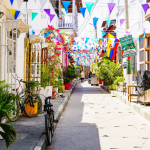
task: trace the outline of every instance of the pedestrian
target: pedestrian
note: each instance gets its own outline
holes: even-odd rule
[[[85,75],[83,71],[82,71],[80,75],[81,82],[83,82],[85,77]]]

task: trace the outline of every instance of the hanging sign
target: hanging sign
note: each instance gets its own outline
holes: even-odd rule
[[[133,40],[132,35],[128,35],[130,36],[126,36],[119,39],[120,41],[121,46],[123,50],[123,56],[121,57],[125,58],[131,56],[135,56],[137,54],[135,48],[135,46]]]

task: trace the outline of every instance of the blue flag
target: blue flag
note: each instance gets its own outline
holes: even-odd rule
[[[71,2],[72,1],[62,1],[64,7],[67,14],[67,12],[68,8]]]
[[[93,18],[93,23],[94,27],[95,27],[99,18]]]
[[[86,8],[79,8],[79,9],[81,12],[84,18],[85,18],[85,14]]]

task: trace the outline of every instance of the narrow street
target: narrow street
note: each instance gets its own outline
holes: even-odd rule
[[[98,86],[92,86],[85,81],[84,83],[78,83],[69,101],[67,106],[60,119],[58,124],[53,138],[52,145],[47,148],[47,150],[109,150],[113,149],[124,150],[150,150],[150,141],[149,143],[150,135],[150,123],[145,119],[127,106],[118,99],[114,97],[112,97],[106,92]]]

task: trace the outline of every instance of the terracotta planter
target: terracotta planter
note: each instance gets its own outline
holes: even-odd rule
[[[69,82],[68,84],[64,84],[65,86],[65,90],[69,90]]]
[[[99,84],[103,84],[101,83],[105,82],[100,79],[99,80]]]

